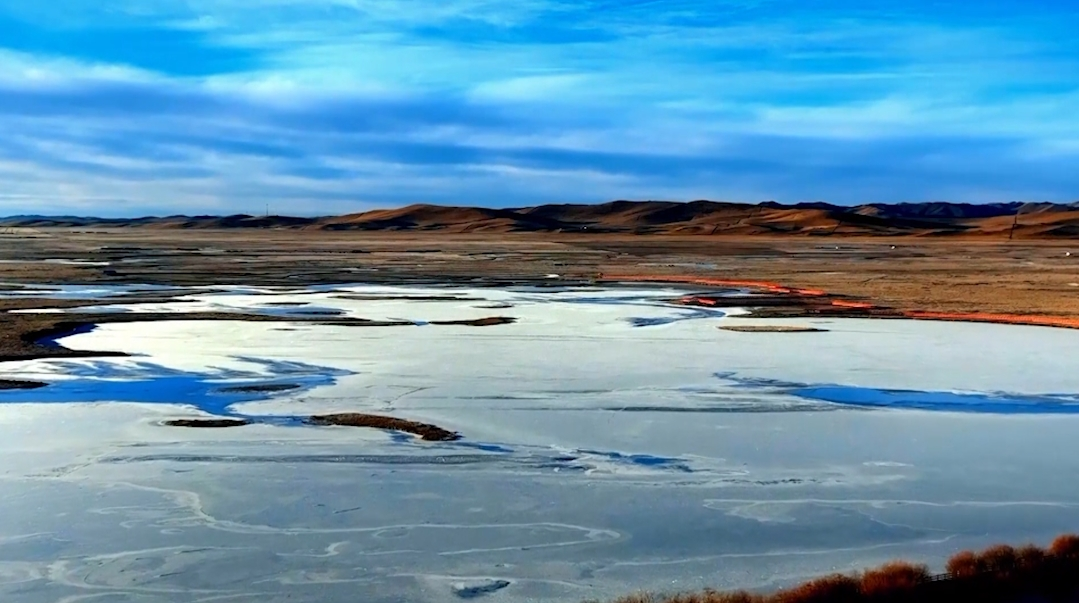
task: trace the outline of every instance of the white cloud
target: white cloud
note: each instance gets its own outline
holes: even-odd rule
[[[90,81],[104,82],[165,81],[166,78],[148,71],[127,66],[57,57],[42,57],[26,53],[9,51],[0,47],[0,85],[14,85],[24,87],[45,87],[68,86]]]
[[[551,102],[564,101],[566,96],[579,97],[588,93],[585,87],[603,85],[596,78],[581,74],[562,74],[540,75],[512,78],[504,80],[484,82],[474,87],[471,92],[471,97],[483,101],[538,101]]]
[[[110,0],[106,2],[18,3],[21,18],[73,28],[96,24],[181,28],[207,44],[250,50],[258,60],[241,72],[182,77],[79,58],[0,51],[0,175],[10,184],[0,210],[34,202],[121,211],[260,211],[264,198],[323,214],[385,203],[421,201],[522,204],[540,201],[598,201],[613,197],[855,200],[941,198],[976,200],[1012,195],[1069,196],[1079,184],[1063,165],[1074,158],[1079,126],[1072,115],[1079,104],[1079,57],[1058,39],[1022,28],[933,22],[908,17],[837,19],[821,10],[803,19],[772,7],[799,9],[789,2],[625,2],[595,11],[596,3],[558,1],[266,0]]]

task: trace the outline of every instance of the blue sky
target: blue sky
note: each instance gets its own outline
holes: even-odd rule
[[[0,214],[30,213],[120,215],[226,213],[334,214],[416,202],[501,206],[634,199],[861,202],[943,200],[947,201],[1079,200],[1079,29],[1079,3],[1073,1],[959,0],[583,0],[0,0]]]

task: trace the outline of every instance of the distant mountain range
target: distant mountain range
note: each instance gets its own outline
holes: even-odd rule
[[[341,231],[398,231],[464,233],[536,232],[695,235],[830,235],[1012,236],[1024,238],[1079,237],[1079,204],[1022,203],[965,204],[941,202],[840,206],[824,203],[804,203],[787,205],[771,202],[752,204],[716,202],[617,201],[601,204],[556,204],[507,209],[421,205],[338,216],[309,218],[278,216],[178,216],[113,219],[66,216],[14,216],[0,219],[0,228],[114,229],[119,228],[180,229],[232,229],[245,228]]]

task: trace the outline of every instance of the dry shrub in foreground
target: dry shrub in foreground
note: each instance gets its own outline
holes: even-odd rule
[[[1010,577],[1016,573],[1018,569],[1018,557],[1016,551],[1013,547],[1006,545],[996,545],[986,550],[980,555],[981,564],[985,571],[990,573],[999,578],[1005,578]]]
[[[771,603],[845,603],[858,601],[860,596],[860,584],[857,577],[836,574],[810,581],[792,589],[781,591],[772,597]]]
[[[1070,534],[1057,537],[1050,546],[1048,553],[1057,557],[1074,560],[1079,560],[1079,535],[1073,535]]]
[[[1027,545],[1017,550],[1017,562],[1021,571],[1031,571],[1039,569],[1045,563],[1047,555],[1045,551],[1034,545]]]
[[[973,551],[963,551],[951,557],[946,565],[946,570],[952,577],[961,578],[973,577],[982,573],[983,569],[979,558]]]
[[[872,597],[910,591],[930,580],[930,574],[927,566],[895,561],[875,569],[869,570],[862,574],[860,587],[861,593],[868,597]]]
[[[766,599],[760,595],[751,594],[743,591],[727,592],[720,592],[712,590],[706,590],[699,593],[686,593],[674,595],[663,596],[647,593],[640,593],[620,598],[613,603],[765,603]]]
[[[767,595],[742,592],[723,593],[711,591],[663,596],[644,593],[618,599],[615,603],[935,603],[971,602],[986,603],[1020,603],[1028,601],[1043,603],[1079,603],[1079,535],[1065,535],[1057,538],[1046,551],[1031,544],[1016,549],[1007,545],[993,546],[981,552],[965,551],[956,554],[947,563],[947,575],[932,576],[926,566],[897,561],[854,575],[835,574],[810,581],[798,586]]]

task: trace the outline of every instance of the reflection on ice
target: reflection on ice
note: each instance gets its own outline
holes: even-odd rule
[[[900,390],[841,385],[826,385],[802,384],[769,379],[742,378],[732,373],[718,373],[717,377],[744,387],[768,388],[773,391],[806,399],[856,407],[906,409],[937,411],[1012,414],[1079,414],[1079,394],[1045,394],[1037,395],[1002,392],[971,392]]]
[[[808,386],[792,389],[789,393],[801,397],[837,403],[863,406],[939,410],[959,412],[983,412],[1013,414],[1032,413],[1046,414],[1079,413],[1079,396],[1060,394],[1034,395],[1026,396],[1004,392],[990,393],[926,392],[902,390],[884,390],[845,386]]]
[[[208,367],[205,371],[187,371],[174,369],[151,362],[61,361],[52,363],[54,368],[63,372],[65,378],[54,381],[35,395],[26,390],[0,390],[0,403],[44,403],[129,402],[192,406],[203,412],[215,415],[243,416],[231,409],[234,404],[266,399],[276,393],[287,392],[294,395],[313,388],[333,384],[336,377],[351,374],[345,370],[311,365],[300,362],[238,357],[237,361],[252,366],[252,370]]]

